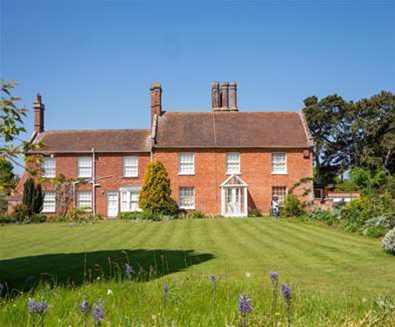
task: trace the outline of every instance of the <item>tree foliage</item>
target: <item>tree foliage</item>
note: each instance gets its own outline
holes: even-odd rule
[[[16,185],[16,177],[14,173],[13,172],[13,166],[11,162],[5,159],[0,157],[0,192],[4,193],[8,195],[9,195]]]
[[[18,107],[17,105],[21,98],[13,96],[11,92],[17,83],[13,82],[7,82],[0,80],[1,93],[0,98],[0,157],[12,162],[13,164],[20,165],[16,159],[19,155],[25,155],[29,154],[29,151],[40,148],[42,144],[34,144],[29,141],[22,140],[22,136],[26,131],[23,125],[23,119],[26,115],[27,109]],[[35,162],[39,161],[37,157],[31,155],[26,157],[27,161]]]
[[[177,206],[175,202],[171,197],[171,190],[169,177],[165,167],[160,161],[153,161],[148,165],[146,173],[145,173],[143,186],[139,198],[139,206],[143,209],[154,213],[167,214],[173,214],[177,211]]]
[[[37,214],[40,213],[43,207],[44,194],[43,193],[41,188],[41,184],[36,184],[34,180],[32,178],[28,178],[24,185],[23,196],[23,197],[22,201],[24,206],[25,206],[27,211],[27,214],[30,218],[33,214]]]
[[[356,102],[345,100],[336,94],[328,96],[320,100],[315,96],[309,97],[304,100],[305,106],[303,110],[312,135],[315,140],[314,160],[315,164],[317,181],[321,183],[328,183],[333,182],[335,176],[343,173],[354,167],[363,167],[373,170],[382,169],[388,174],[393,174],[395,170],[395,95],[384,91],[379,94],[367,99],[363,99]]]

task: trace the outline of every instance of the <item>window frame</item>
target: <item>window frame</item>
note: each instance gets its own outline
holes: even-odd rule
[[[134,178],[139,176],[139,160],[138,156],[124,156],[123,159],[123,177],[128,178]],[[128,166],[126,164],[127,160],[130,160],[128,159],[132,159],[132,164]],[[132,174],[126,174],[126,171],[128,168],[131,169]],[[135,169],[135,173],[134,171]]]
[[[193,152],[180,152],[178,157],[179,162],[178,167],[178,175],[184,175],[188,176],[195,175],[195,153]],[[183,162],[183,156],[187,156],[188,155],[192,156],[192,161],[190,162]],[[192,171],[183,171],[183,165],[189,165],[192,164],[192,168],[190,170]]]
[[[81,156],[77,158],[77,177],[80,178],[92,178],[93,170],[93,162],[92,157],[88,156]],[[88,169],[88,167],[86,166],[81,166],[81,164],[80,164],[83,160],[87,160],[88,158],[90,162],[90,168],[89,166],[90,171],[90,175],[89,176],[81,175],[81,168],[84,169]]]
[[[272,199],[274,195],[276,195],[277,196],[280,202],[280,203],[284,203],[285,200],[288,194],[288,190],[287,186],[281,185],[273,185],[272,188]],[[278,194],[273,193],[275,188],[280,189],[284,189],[284,194],[283,196]]]
[[[191,186],[183,186],[179,188],[179,208],[181,209],[190,210],[194,210],[196,206],[196,194],[195,187]],[[186,196],[188,197],[190,196],[192,200],[192,204],[188,205],[183,205],[183,203],[182,196],[183,198],[182,191],[185,190],[192,190],[192,195],[186,195],[184,193],[184,199]]]
[[[80,209],[84,210],[88,212],[91,212],[92,210],[93,200],[92,195],[92,191],[88,190],[80,190],[82,191],[77,191],[76,198],[76,207]],[[81,193],[82,195],[83,193],[88,194],[90,194],[90,206],[86,206],[82,207],[80,204],[81,201],[79,197],[80,197]]]
[[[42,177],[47,178],[52,178],[56,177],[56,162],[55,158],[51,157],[43,157],[41,165],[42,175]],[[49,168],[51,171],[51,173],[53,169],[53,174],[47,174],[47,172],[48,168],[45,167],[48,162],[52,162],[53,164],[53,166]]]
[[[241,156],[240,152],[227,152],[226,155],[226,175],[240,175],[241,173]],[[230,171],[229,168],[230,164],[234,164],[237,163],[238,167],[238,169],[234,171]],[[235,155],[236,153],[238,157],[238,161],[233,161],[233,162],[229,160],[231,156],[231,155]]]
[[[284,175],[288,174],[287,155],[287,153],[285,152],[272,152],[271,162],[272,170],[272,174],[277,175]],[[284,169],[281,171],[276,171],[275,168],[275,164],[281,164],[283,163],[275,162],[275,156],[280,154],[283,155],[284,155]]]
[[[134,187],[131,187],[127,188],[121,188],[119,192],[120,205],[120,209],[119,207],[120,212],[141,212],[142,210],[139,206],[139,198],[141,190],[142,189]],[[137,201],[132,201],[132,193],[137,193]],[[136,203],[136,210],[131,210],[132,206],[131,205],[132,203]],[[125,211],[125,208],[124,203],[126,203],[128,207]],[[126,194],[126,198],[124,198],[124,193]]]
[[[56,213],[56,192],[54,191],[45,191],[43,192],[44,196],[43,203],[43,207],[41,212],[44,213]],[[49,195],[49,194],[53,195],[54,200],[51,200],[51,204],[53,201],[53,209],[45,209],[46,205],[45,202],[49,202],[48,201],[48,199],[46,200],[47,195]],[[48,208],[48,203],[47,206]]]

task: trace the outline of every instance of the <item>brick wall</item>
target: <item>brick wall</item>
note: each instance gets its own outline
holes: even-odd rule
[[[287,150],[287,175],[272,175],[272,152],[285,152],[280,149],[261,150],[253,149],[249,150],[231,149],[222,150],[170,149],[166,150],[156,149],[154,154],[154,158],[163,162],[167,169],[170,176],[173,195],[174,199],[179,203],[179,188],[191,186],[195,187],[195,205],[196,209],[207,213],[216,214],[220,214],[221,210],[221,198],[220,185],[228,176],[226,173],[226,152],[240,152],[241,170],[240,177],[248,184],[249,204],[250,209],[256,208],[265,213],[269,211],[271,206],[272,186],[285,186],[288,190],[303,177],[312,177],[313,173],[312,159],[311,152],[309,158],[304,158],[303,150]],[[181,176],[178,174],[179,152],[195,152],[195,176]],[[302,190],[295,190],[296,194],[301,195]]]

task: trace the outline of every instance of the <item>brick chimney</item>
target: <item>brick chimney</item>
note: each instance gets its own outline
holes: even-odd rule
[[[237,84],[236,82],[233,82],[229,83],[229,110],[234,111],[238,111],[237,102]]]
[[[45,107],[43,103],[42,102],[42,98],[40,94],[37,94],[37,96],[36,100],[33,105],[34,109],[34,128],[35,132],[40,133],[44,132],[44,113]]]
[[[221,109],[221,99],[220,86],[219,82],[214,82],[213,81],[211,90],[212,104],[212,110],[215,111],[220,111]]]
[[[161,84],[156,82],[152,84],[150,89],[151,93],[151,127],[154,119],[154,115],[160,116],[162,112],[162,98],[161,100],[162,91]]]
[[[221,109],[222,111],[226,111],[229,110],[229,102],[228,93],[229,83],[227,82],[225,82],[221,84]]]

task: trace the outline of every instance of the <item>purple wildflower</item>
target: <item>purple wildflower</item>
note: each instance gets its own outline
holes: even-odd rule
[[[163,292],[165,296],[168,295],[169,291],[169,286],[166,282],[162,287]]]
[[[105,304],[103,300],[101,300],[100,299],[99,304],[94,304],[93,308],[93,319],[95,323],[96,326],[99,326],[101,322],[104,318],[105,317],[104,312],[104,308]]]
[[[33,299],[29,299],[28,302],[28,310],[30,314],[37,314],[44,315],[46,314],[48,309],[48,305],[46,301],[36,301]]]
[[[279,274],[276,272],[270,272],[269,274],[270,278],[272,281],[273,282],[277,282],[279,278]]]
[[[287,304],[289,304],[291,301],[292,295],[292,291],[288,284],[286,283],[281,286],[283,296]]]
[[[90,310],[90,306],[87,300],[83,300],[79,306],[80,311],[84,314],[86,315],[88,314]]]
[[[251,312],[253,308],[252,307],[251,301],[249,297],[246,295],[241,294],[239,298],[239,303],[238,308],[241,314],[242,313],[244,315]]]
[[[132,266],[127,263],[125,263],[125,276],[128,278],[130,278],[132,274],[134,274],[135,273],[132,267]]]
[[[214,284],[216,284],[218,280],[218,277],[216,275],[212,274],[209,275],[209,280]]]

